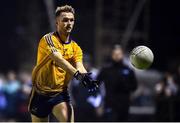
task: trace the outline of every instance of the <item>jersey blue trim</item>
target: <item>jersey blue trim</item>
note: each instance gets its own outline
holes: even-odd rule
[[[57,33],[59,32],[55,32],[55,33],[58,37],[61,43],[66,44],[70,44],[72,39],[71,40],[70,36],[68,42],[63,42],[59,34]]]

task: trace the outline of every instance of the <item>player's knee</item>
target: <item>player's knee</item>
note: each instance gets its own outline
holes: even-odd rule
[[[73,111],[72,113],[72,108],[69,104],[65,103],[61,103],[63,104],[58,104],[58,105],[54,107],[53,112],[53,113],[59,121],[64,122],[70,122],[72,119]]]

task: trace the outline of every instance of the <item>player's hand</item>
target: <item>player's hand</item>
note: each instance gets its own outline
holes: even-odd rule
[[[81,81],[81,82],[84,86],[84,87],[88,88],[88,91],[91,92],[95,92],[99,87],[99,82],[97,80],[93,80],[90,76],[91,73],[80,73],[78,70],[74,75],[74,76],[77,80]]]

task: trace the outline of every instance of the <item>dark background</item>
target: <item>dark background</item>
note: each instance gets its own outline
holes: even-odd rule
[[[32,1],[15,0],[11,1],[1,1],[0,8],[1,17],[0,22],[1,43],[0,48],[1,57],[0,64],[0,71],[4,72],[10,69],[19,70],[22,66],[22,64],[29,63],[34,64],[35,60],[37,45],[39,39],[44,34],[50,31],[49,26],[47,15],[47,11],[45,8],[44,2],[42,0],[38,0],[38,2],[34,0]],[[170,0],[150,0],[150,18],[149,39],[150,45],[148,46],[152,49],[155,56],[155,61],[152,67],[159,70],[165,70],[171,68],[173,63],[179,62],[180,52],[180,39],[179,35],[180,21],[180,15],[179,13],[180,9],[178,0],[168,1]],[[69,4],[73,6],[76,10],[76,22],[72,37],[78,42],[84,51],[94,56],[94,34],[95,12],[96,12],[95,5],[95,0],[86,1],[82,0],[70,1],[62,1],[55,1],[55,6],[60,5]]]
[[[179,32],[180,26],[180,2],[177,0],[145,0],[146,1],[139,15],[136,23],[131,35],[126,46],[126,53],[128,57],[130,52],[135,47],[141,45],[147,46],[154,52],[154,61],[151,67],[144,71],[133,69],[135,73],[138,83],[138,87],[136,91],[131,94],[132,98],[129,111],[130,117],[127,121],[180,121],[179,116],[180,109],[179,105],[180,101],[180,72],[177,72],[180,61],[180,30]],[[0,62],[0,121],[6,122],[9,121],[30,121],[30,116],[27,108],[32,85],[31,78],[32,69],[36,62],[37,49],[39,40],[44,34],[54,31],[51,26],[54,22],[49,19],[48,13],[50,10],[45,3],[51,0],[33,0],[29,1],[23,0],[8,0],[4,1],[1,1],[0,8],[0,55],[1,53]],[[54,7],[52,9],[54,13],[56,7],[68,4],[73,6],[76,12],[75,17],[75,26],[71,36],[81,47],[84,53],[92,56],[92,60],[88,55],[86,60],[90,63],[87,59],[91,59],[94,66],[93,67],[95,74],[98,74],[98,72],[107,61],[112,45],[116,43],[123,45],[123,36],[129,21],[133,15],[139,2],[143,2],[144,0],[53,0]],[[99,8],[96,4],[101,1],[103,2],[99,5],[103,7],[101,16],[97,16]],[[159,93],[157,88],[159,86],[163,87]],[[84,118],[84,111],[80,117]],[[97,24],[97,20],[101,20],[101,22]],[[82,98],[78,98],[80,102],[82,102]],[[98,38],[100,32],[102,37]],[[81,93],[86,97],[86,93]],[[96,28],[101,26],[101,29]],[[118,104],[122,105],[121,103],[117,102]]]
[[[163,69],[167,68],[168,64],[169,63],[174,61],[175,62],[179,62],[180,50],[180,39],[179,35],[180,31],[179,32],[180,25],[179,23],[180,17],[178,13],[178,12],[180,9],[178,6],[179,6],[179,1],[171,1],[171,2],[167,0],[163,1],[164,0],[156,1],[154,0],[152,3],[151,8],[152,12],[151,26],[151,39],[152,45],[155,55],[155,67],[162,69]]]

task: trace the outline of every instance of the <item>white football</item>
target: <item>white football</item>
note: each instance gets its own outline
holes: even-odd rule
[[[153,52],[148,47],[144,46],[138,46],[136,47],[131,51],[130,56],[130,61],[132,65],[136,68],[141,69],[146,69],[150,67],[153,62],[154,58]]]

